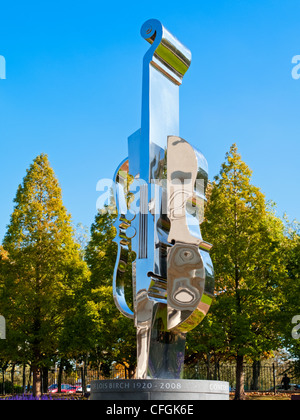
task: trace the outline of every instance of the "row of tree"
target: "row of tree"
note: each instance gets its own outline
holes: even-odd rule
[[[0,312],[6,319],[6,340],[0,340],[0,370],[11,364],[29,364],[33,373],[33,388],[35,395],[41,392],[41,372],[59,362],[61,366],[72,359],[98,368],[107,375],[114,361],[125,365],[133,377],[136,364],[135,330],[132,321],[120,315],[113,302],[111,281],[117,249],[113,241],[115,234],[113,226],[115,216],[107,212],[98,212],[92,225],[89,237],[73,229],[70,216],[63,205],[61,189],[46,155],[42,154],[34,160],[16,194],[15,207],[0,250]],[[237,376],[236,399],[243,399],[243,365],[245,361],[255,361],[272,356],[273,352],[281,348],[288,349],[294,358],[300,360],[300,341],[291,337],[291,319],[300,312],[299,245],[299,225],[278,218],[260,190],[251,184],[251,172],[238,153],[236,145],[232,145],[219,174],[209,186],[205,220],[201,226],[203,237],[214,245],[211,255],[214,265],[216,277],[215,299],[209,314],[199,326],[188,335],[186,361],[191,364],[202,359],[220,361],[236,360]],[[130,264],[127,273],[128,294],[131,290]]]

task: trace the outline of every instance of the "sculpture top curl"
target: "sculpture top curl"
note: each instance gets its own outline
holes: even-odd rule
[[[178,85],[181,85],[183,77],[189,68],[191,61],[191,51],[187,48],[170,33],[161,23],[161,22],[155,19],[149,19],[141,26],[141,36],[152,45],[148,52],[145,54],[145,59],[150,62]]]

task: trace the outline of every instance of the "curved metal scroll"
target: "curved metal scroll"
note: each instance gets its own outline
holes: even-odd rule
[[[145,59],[148,60],[151,58],[151,63],[168,77],[175,83],[179,85],[182,83],[182,79],[191,64],[191,52],[166,29],[161,23],[161,22],[155,19],[150,19],[144,23],[141,29],[141,34],[152,46],[146,54]]]
[[[123,315],[134,320],[134,314],[127,304],[125,296],[124,283],[124,277],[128,261],[129,253],[130,237],[127,236],[127,230],[130,226],[130,220],[128,217],[126,198],[126,193],[128,181],[128,157],[121,162],[121,163],[117,169],[114,178],[115,184],[114,193],[118,216],[114,225],[117,231],[117,234],[114,240],[118,245],[117,257],[113,277],[113,296],[116,306]]]

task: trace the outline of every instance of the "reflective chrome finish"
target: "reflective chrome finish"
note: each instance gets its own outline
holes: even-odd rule
[[[203,207],[208,176],[207,163],[203,155],[179,136],[179,87],[191,62],[191,52],[185,47],[157,20],[152,19],[144,23],[140,33],[152,45],[143,58],[142,127],[128,138],[128,158],[121,163],[116,172],[115,197],[119,216],[116,222],[118,251],[113,283],[114,299],[119,310],[127,317],[134,318],[137,331],[137,378],[180,378],[183,366],[186,333],[197,325],[207,313],[213,296],[214,282],[213,268],[209,254],[212,245],[202,240],[200,225],[203,219]],[[123,279],[130,249],[136,254],[132,275],[134,294],[133,311],[126,303]]]
[[[161,23],[161,22],[155,19],[150,19],[143,24],[141,30],[141,34],[152,46],[144,58],[175,83],[180,85],[182,83],[182,79],[191,64],[191,52],[172,35]]]
[[[130,238],[127,237],[127,230],[130,226],[130,217],[127,217],[128,212],[126,199],[127,195],[128,163],[127,157],[119,166],[116,171],[114,179],[115,183],[115,199],[118,213],[118,217],[115,223],[115,227],[117,231],[117,234],[114,240],[118,245],[117,259],[116,261],[113,278],[113,295],[116,306],[122,314],[129,318],[134,318],[134,314],[127,304],[125,299],[124,282],[124,276],[128,260],[129,252]]]

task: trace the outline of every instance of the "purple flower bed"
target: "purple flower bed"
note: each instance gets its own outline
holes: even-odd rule
[[[43,401],[52,400],[50,401],[57,400],[75,400],[78,398],[74,398],[70,397],[66,398],[54,397],[50,395],[43,395],[40,397],[35,397],[31,394],[23,394],[21,395],[17,395],[0,398],[0,402],[2,400],[45,400]]]

